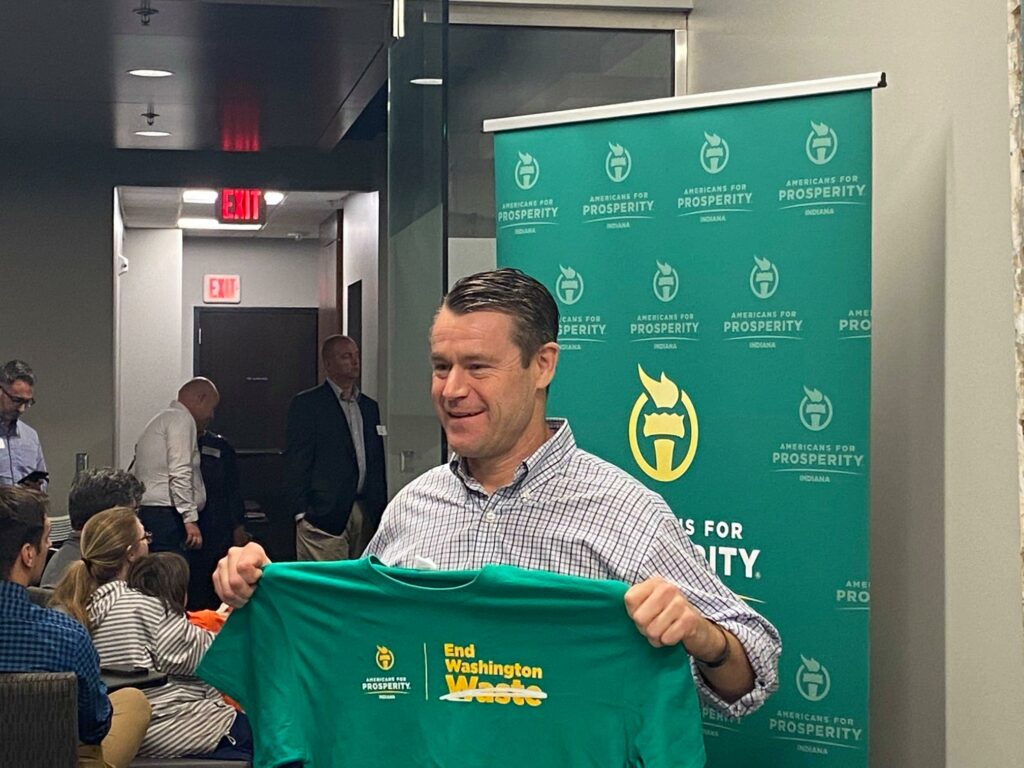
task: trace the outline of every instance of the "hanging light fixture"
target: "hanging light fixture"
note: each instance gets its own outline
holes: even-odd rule
[[[140,113],[140,116],[145,118],[147,123],[148,129],[135,131],[135,135],[146,137],[162,137],[171,136],[170,132],[155,127],[155,119],[161,115],[154,111],[154,107],[150,105],[147,112]]]
[[[159,10],[151,7],[151,0],[142,0],[140,7],[132,9],[132,12],[140,17],[142,26],[149,26],[151,19],[151,17],[159,13]]]

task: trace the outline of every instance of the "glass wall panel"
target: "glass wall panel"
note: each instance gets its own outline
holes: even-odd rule
[[[449,236],[453,238],[451,272],[453,280],[472,266],[485,267],[488,249],[493,263],[494,214],[493,137],[480,131],[483,119],[568,109],[673,96],[674,34],[670,31],[633,31],[531,27],[453,25],[450,29],[449,62]]]
[[[429,398],[430,377],[428,334],[432,315],[443,294],[445,282],[447,172],[445,137],[445,84],[445,66],[448,0],[405,0],[404,35],[394,40],[389,55],[388,190],[387,330],[386,335],[388,426],[387,449],[389,489],[392,495],[412,479],[441,461],[441,432]]]

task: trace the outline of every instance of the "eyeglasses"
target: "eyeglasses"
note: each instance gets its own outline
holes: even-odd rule
[[[149,531],[145,531],[143,536],[139,540],[139,542],[145,541],[148,543],[152,543],[153,539],[153,534]]]
[[[26,410],[32,407],[36,402],[34,398],[25,398],[13,395],[6,387],[0,387],[0,391],[3,391],[6,397],[11,400],[17,408],[24,407]]]

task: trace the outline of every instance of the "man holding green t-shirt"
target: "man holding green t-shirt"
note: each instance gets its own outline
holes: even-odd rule
[[[577,448],[567,421],[545,419],[547,389],[554,377],[558,358],[558,309],[546,287],[517,270],[501,269],[464,278],[447,295],[435,317],[431,333],[432,399],[453,453],[450,463],[431,470],[404,488],[389,505],[367,552],[392,566],[431,566],[445,570],[478,568],[491,563],[632,584],[624,598],[628,614],[653,647],[682,645],[690,656],[694,680],[704,701],[727,715],[740,716],[757,709],[778,685],[779,636],[774,627],[726,588],[709,569],[662,498],[618,468]],[[269,559],[260,546],[231,549],[213,576],[217,593],[236,608],[248,601]]]

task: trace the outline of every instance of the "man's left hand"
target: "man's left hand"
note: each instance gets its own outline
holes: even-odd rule
[[[698,658],[713,659],[722,653],[722,633],[692,605],[680,589],[674,584],[657,575],[633,586],[626,592],[625,601],[627,612],[639,630],[648,640],[652,646],[659,647],[682,643],[690,655]]]
[[[200,549],[202,546],[202,536],[200,528],[196,523],[186,522],[184,525],[186,534],[185,545],[186,549]]]
[[[654,647],[668,646],[682,643],[689,654],[700,663],[723,659],[720,666],[701,668],[701,674],[711,687],[727,702],[734,702],[754,688],[755,676],[745,651],[734,635],[706,618],[700,611],[692,606],[683,592],[675,585],[656,575],[632,587],[625,593],[625,603],[627,611],[639,630]]]

